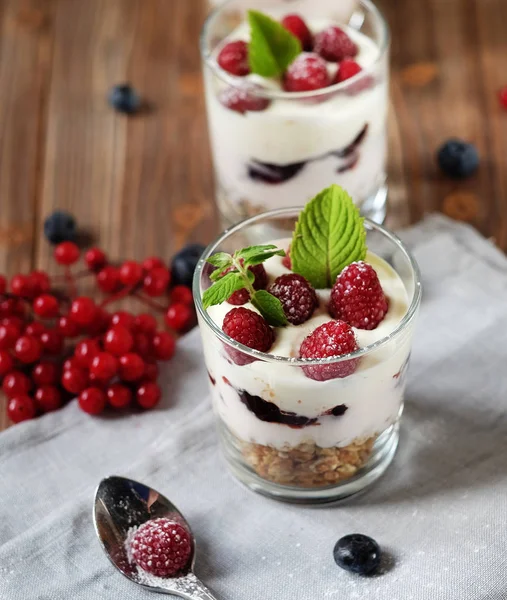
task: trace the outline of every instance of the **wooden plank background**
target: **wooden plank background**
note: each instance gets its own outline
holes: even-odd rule
[[[9,275],[34,268],[52,269],[51,249],[41,236],[44,217],[56,208],[70,210],[85,231],[114,257],[141,258],[153,253],[168,257],[188,241],[208,242],[217,231],[197,38],[207,10],[206,0],[0,0],[0,271]],[[439,210],[468,221],[507,250],[507,112],[500,107],[496,92],[507,83],[506,59],[507,55],[507,2],[503,0],[379,0],[392,30],[392,99],[389,166],[390,206],[388,225],[395,227],[416,221],[428,212]],[[435,166],[434,153],[439,144],[452,135],[475,142],[482,157],[481,169],[471,179],[456,183],[442,177]],[[150,110],[130,119],[112,112],[105,100],[111,85],[129,80],[150,103]],[[8,425],[0,402],[0,429]]]

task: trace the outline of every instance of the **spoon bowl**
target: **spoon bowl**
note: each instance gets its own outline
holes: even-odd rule
[[[189,525],[179,510],[165,497],[157,491],[139,482],[118,476],[112,476],[102,480],[96,490],[93,513],[95,529],[103,550],[115,567],[126,577],[133,582],[155,592],[173,594],[189,600],[218,600],[193,573],[195,558],[195,540]],[[173,577],[161,578],[145,572],[129,560],[127,549],[129,535],[146,521],[162,517],[167,518],[181,525],[189,532],[191,540],[191,555],[185,569]]]

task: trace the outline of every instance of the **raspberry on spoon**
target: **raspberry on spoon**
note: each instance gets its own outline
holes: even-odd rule
[[[296,58],[288,68],[285,74],[283,83],[285,91],[292,92],[301,92],[317,90],[329,86],[331,82],[325,61],[315,53],[303,53],[296,57]]]

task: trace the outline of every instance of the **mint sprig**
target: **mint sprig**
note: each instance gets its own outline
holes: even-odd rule
[[[299,216],[292,240],[290,253],[293,271],[303,276],[317,289],[331,288],[342,269],[352,262],[363,260],[366,255],[366,232],[364,228],[364,221],[352,199],[344,189],[337,185],[332,185],[321,192],[307,204]]]
[[[302,51],[301,41],[278,22],[263,13],[253,10],[248,10],[248,20],[250,28],[250,39],[248,51],[251,72],[266,77],[279,77]]]
[[[279,299],[264,290],[255,290],[253,284],[255,277],[248,267],[257,265],[276,255],[285,256],[285,252],[273,245],[247,247],[237,251],[233,255],[223,252],[217,253],[209,257],[206,261],[217,268],[211,273],[210,278],[213,283],[204,293],[202,299],[205,310],[213,305],[220,304],[225,301],[236,291],[243,288],[247,289],[250,295],[250,301],[271,326],[285,326],[288,322]]]

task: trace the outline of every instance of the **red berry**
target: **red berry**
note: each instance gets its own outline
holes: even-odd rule
[[[14,353],[16,358],[22,362],[28,364],[34,362],[40,358],[42,351],[41,343],[36,337],[24,335],[19,337],[14,346]]]
[[[134,342],[133,337],[129,330],[125,326],[117,325],[107,331],[104,337],[104,349],[113,355],[120,356],[128,352],[132,349]]]
[[[90,375],[94,375],[98,380],[105,381],[109,380],[118,372],[118,361],[112,354],[105,352],[99,352],[93,359],[90,366]]]
[[[296,58],[288,68],[285,74],[283,83],[285,91],[292,92],[301,92],[317,90],[329,86],[331,82],[327,69],[326,62],[320,57],[313,53],[301,53]]]
[[[0,302],[0,317],[4,318],[5,317],[18,316],[24,319],[25,315],[25,304],[21,299],[17,298],[9,298]]]
[[[56,330],[52,329],[53,330],[48,330],[42,333],[40,337],[40,341],[42,345],[43,353],[53,356],[57,356],[62,352],[64,340],[62,335]]]
[[[48,294],[44,294],[39,296],[34,300],[33,305],[33,312],[42,318],[53,318],[57,316],[59,311],[59,305],[58,300],[53,296]]]
[[[143,383],[137,388],[136,399],[137,403],[144,409],[151,409],[159,403],[161,396],[161,391],[159,386],[153,382],[149,381]]]
[[[313,44],[313,37],[305,21],[297,14],[289,14],[284,17],[281,22],[282,26],[300,40],[302,47],[304,51],[311,51]]]
[[[63,387],[69,392],[73,394],[79,394],[85,389],[88,384],[88,375],[84,369],[78,368],[69,368],[64,370],[61,381]]]
[[[358,345],[352,328],[342,321],[330,321],[318,327],[308,336],[303,341],[300,348],[300,358],[320,359],[348,354],[358,349]],[[326,381],[331,379],[348,377],[356,370],[359,358],[345,361],[319,365],[314,365],[302,367],[306,376],[317,381]]]
[[[95,247],[86,251],[84,258],[86,264],[89,270],[96,272],[100,271],[107,263],[107,258],[105,253],[100,249]]]
[[[222,328],[225,333],[234,340],[250,348],[263,352],[267,352],[272,346],[274,339],[274,335],[273,331],[263,317],[257,313],[245,308],[242,307],[233,309],[227,313],[224,319]],[[227,346],[226,350],[234,362],[239,365],[244,365],[253,362],[255,359],[234,348]]]
[[[150,336],[146,334],[142,333],[134,333],[134,346],[133,350],[138,354],[144,359],[150,356],[152,352],[152,341]]]
[[[13,276],[10,283],[12,295],[13,294],[20,297],[26,298],[30,298],[33,294],[33,290],[32,283],[30,277],[24,275],[18,274]]]
[[[120,409],[124,408],[130,405],[132,398],[132,394],[131,390],[127,387],[123,385],[119,384],[112,384],[107,390],[107,401],[113,408]]]
[[[71,369],[79,369],[83,368],[80,365],[79,361],[74,357],[69,357],[71,358],[66,359],[63,364],[63,371]]]
[[[93,300],[87,297],[78,297],[72,302],[69,313],[70,318],[77,324],[81,326],[86,326],[92,323],[95,317],[97,308]]]
[[[28,393],[32,386],[31,380],[20,371],[12,371],[5,376],[2,385],[2,389],[7,397],[11,398],[17,395],[23,395]]]
[[[221,50],[217,58],[217,61],[220,67],[229,73],[236,76],[244,76],[249,74],[250,70],[248,55],[248,46],[245,41],[237,40],[239,41],[228,42]]]
[[[254,279],[253,286],[255,290],[263,289],[267,286],[268,280],[267,274],[263,265],[259,264],[248,268],[254,275]],[[249,301],[250,295],[246,288],[243,288],[233,293],[228,299],[227,302],[237,306],[242,305]],[[235,270],[230,268],[226,271]]]
[[[133,315],[125,311],[117,311],[112,315],[111,322],[112,326],[120,325],[132,331],[134,327],[135,320]]]
[[[12,358],[10,354],[5,350],[0,350],[0,378],[1,378],[10,372],[14,368],[14,363]]]
[[[125,261],[120,268],[119,274],[120,280],[124,285],[129,286],[134,286],[140,282],[142,278],[143,274],[143,270],[142,266],[138,263],[134,261]]]
[[[143,291],[147,294],[154,297],[162,296],[166,293],[170,280],[170,273],[168,269],[164,267],[155,267],[145,275],[143,282]]]
[[[103,333],[109,329],[111,322],[112,315],[102,308],[97,306],[97,310],[93,321],[86,328],[86,332],[91,336],[97,336]]]
[[[191,306],[194,304],[192,291],[187,287],[183,285],[176,285],[171,291],[171,301],[174,303],[182,303]]]
[[[50,278],[46,272],[36,270],[31,273],[29,277],[30,277],[31,284],[34,296],[38,296],[49,292],[51,287]]]
[[[93,359],[101,350],[101,349],[97,341],[93,339],[85,339],[77,344],[74,350],[74,354],[75,360],[78,366],[84,369],[89,368]]]
[[[54,411],[58,409],[62,406],[62,396],[60,390],[53,385],[43,385],[36,390],[34,398],[37,406],[43,413]]]
[[[20,423],[20,422],[33,419],[36,415],[36,406],[33,400],[27,395],[17,395],[9,400],[7,407],[7,414],[10,420],[14,423]]]
[[[135,332],[144,333],[150,335],[156,331],[157,323],[156,319],[151,315],[147,313],[141,313],[136,316],[134,320],[134,325],[133,327]]]
[[[55,247],[54,254],[55,259],[59,264],[67,266],[73,264],[79,260],[80,252],[78,246],[72,242],[66,241],[59,244]]]
[[[38,338],[46,331],[46,327],[41,323],[37,321],[33,321],[33,322],[28,324],[25,329],[24,332],[26,335]]]
[[[76,337],[80,334],[81,330],[78,324],[73,321],[68,315],[64,315],[59,318],[57,326],[57,330],[66,338],[72,338]]]
[[[20,329],[12,323],[8,323],[0,325],[0,349],[4,350],[8,350],[14,347],[15,344],[21,333]]]
[[[314,49],[316,53],[325,59],[332,62],[339,62],[347,58],[351,58],[356,56],[358,52],[358,47],[342,29],[336,26],[331,26],[326,29],[318,33],[315,37]]]
[[[58,382],[59,376],[59,368],[55,363],[47,361],[42,361],[35,365],[32,371],[31,376],[34,383],[38,386],[43,386],[55,384]]]
[[[170,577],[183,570],[188,564],[192,551],[192,543],[190,535],[183,526],[166,518],[158,518],[146,522],[142,524],[132,538],[131,549],[133,559],[142,569],[159,577]]]
[[[24,329],[25,325],[25,321],[21,318],[17,316],[9,316],[11,317],[6,317],[2,319],[1,324],[4,325],[12,325],[17,328],[20,332]]]
[[[105,293],[112,293],[117,291],[121,284],[119,270],[112,266],[106,266],[97,273],[96,279],[98,287]]]
[[[142,266],[145,271],[149,271],[155,268],[160,267],[165,267],[164,263],[161,258],[157,257],[150,257],[146,259],[142,262]]]
[[[280,301],[288,321],[294,325],[298,325],[303,323],[309,319],[318,305],[318,300],[315,290],[305,278],[297,274],[285,274],[278,277],[268,289],[269,293],[278,298]]]
[[[259,95],[255,91],[259,87],[252,84],[247,86],[237,87],[231,86],[225,89],[220,93],[218,98],[222,105],[229,109],[242,114],[250,111],[257,112],[267,109],[270,104],[270,100]]]
[[[148,381],[156,381],[158,377],[159,373],[159,369],[157,363],[155,362],[146,362],[144,371],[143,378],[144,379]]]
[[[153,351],[156,359],[164,361],[169,360],[173,357],[175,352],[176,344],[175,338],[170,334],[166,332],[157,332],[153,338],[152,344],[153,346]]]
[[[363,70],[358,63],[353,60],[349,59],[344,59],[339,65],[335,78],[335,83],[339,83],[344,81],[356,75]]]
[[[344,321],[355,328],[368,330],[375,329],[385,316],[388,309],[388,302],[382,288],[376,272],[371,265],[361,261],[353,263],[344,268],[338,277],[332,289],[329,307],[331,316]]]
[[[7,287],[7,282],[6,278],[2,275],[0,275],[0,295],[1,295],[5,294]]]
[[[139,355],[134,353],[127,353],[119,358],[119,375],[122,380],[127,381],[135,381],[143,377],[145,370],[145,363]]]
[[[194,315],[193,310],[188,305],[180,303],[170,305],[164,317],[167,326],[177,331],[183,331],[187,329],[193,321]]]
[[[504,86],[499,92],[499,99],[501,104],[503,108],[507,109],[507,86]]]
[[[91,415],[98,415],[104,411],[106,404],[106,395],[102,390],[96,387],[90,387],[83,390],[79,393],[78,403],[81,409],[85,412]]]

